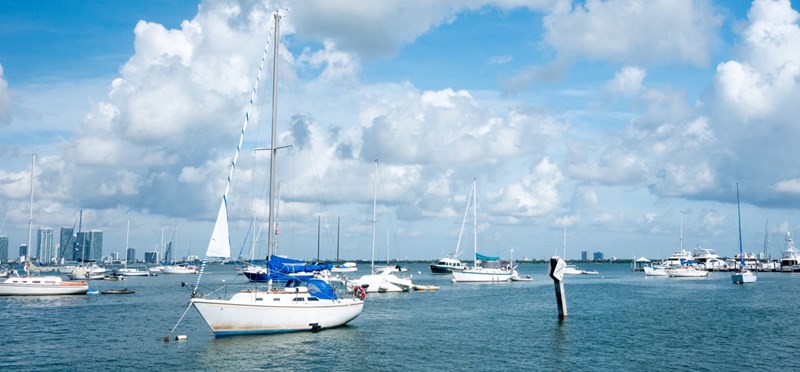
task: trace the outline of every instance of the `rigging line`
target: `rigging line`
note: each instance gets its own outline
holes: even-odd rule
[[[249,122],[250,115],[256,97],[261,75],[269,50],[269,43],[270,37],[274,31],[275,26],[273,23],[273,29],[269,32],[259,66],[256,78],[251,94],[248,108],[246,112],[239,139],[237,145],[236,151],[232,160],[230,169],[224,193],[222,199],[222,205],[227,207],[227,199],[230,188],[231,182],[236,166],[236,162],[238,158],[242,144]],[[195,285],[192,290],[192,296],[194,296],[200,284],[205,265],[201,265]],[[224,219],[228,218],[226,209]],[[229,235],[227,245],[231,244]],[[206,261],[208,256],[208,251],[206,254]],[[220,215],[222,214],[222,210],[220,210]],[[210,241],[209,245],[213,244]],[[228,251],[231,249],[228,246]]]
[[[398,245],[397,234],[398,229],[395,223],[392,213],[387,213],[388,217],[388,222],[389,226],[395,233],[393,236],[393,240],[395,244],[395,253],[399,256],[400,249]],[[388,205],[388,194],[385,187],[386,182],[382,182],[380,172],[378,172],[378,177],[384,197]],[[389,258],[387,255],[387,261]]]
[[[3,219],[2,224],[0,224],[0,233],[2,233],[5,223],[10,212],[10,210],[12,206],[17,200],[18,199],[12,199],[8,206],[7,210]]]
[[[317,193],[317,195],[321,202],[322,216],[325,221],[327,235],[330,243],[332,242],[332,233],[330,230],[330,222],[328,217],[327,204],[323,190],[322,182],[319,176],[320,174],[315,160],[317,157],[313,146],[308,146],[309,150],[311,153],[311,163],[313,170],[314,183]],[[295,70],[294,64],[290,60],[289,67],[290,75],[295,92],[295,96],[300,114],[304,124],[309,122],[300,94],[298,79]]]

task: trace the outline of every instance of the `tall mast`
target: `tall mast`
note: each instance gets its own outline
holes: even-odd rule
[[[374,267],[375,255],[375,240],[376,228],[377,216],[376,218],[377,182],[378,161],[377,158],[374,162],[374,169],[373,192],[373,207],[372,230],[372,245],[371,268],[371,274],[374,275],[375,273]]]
[[[737,181],[736,185],[737,191],[737,204],[738,226],[739,241],[740,259],[740,263],[741,265],[740,270],[743,271],[745,270],[745,263],[743,255],[742,239],[741,224],[740,200],[739,197],[739,185]]]
[[[320,242],[321,222],[321,216],[318,216],[318,230],[317,249],[317,262],[321,261],[320,260]]]
[[[131,221],[127,220],[126,235],[126,244],[125,242],[126,253],[127,255],[127,250],[129,247],[129,234],[130,222]]]
[[[679,242],[680,250],[683,251],[683,242],[682,223],[682,216],[683,212],[681,209],[679,212],[680,216],[679,229]]]
[[[269,216],[268,221],[269,229],[268,252],[268,259],[274,252],[275,245],[274,238],[275,234],[274,198],[276,166],[276,137],[278,90],[278,72],[279,50],[278,44],[280,31],[279,25],[281,16],[276,12],[274,15],[275,25],[275,29],[273,47],[273,73],[272,112],[270,158],[269,210]]]
[[[473,178],[473,202],[474,200],[473,207],[473,232],[474,260],[473,265],[477,267],[477,207],[476,209],[477,200],[476,178]]]
[[[26,257],[26,261],[30,261],[30,257],[32,249],[31,245],[32,235],[32,218],[33,200],[34,182],[35,166],[36,156],[35,152],[32,156],[31,178],[30,187],[30,197],[29,208],[28,231],[27,248]]]
[[[339,244],[340,224],[340,217],[337,216],[337,233],[336,256],[336,260],[337,266],[339,263]]]
[[[764,256],[767,257],[768,241],[768,218],[765,223],[764,245],[763,250]]]

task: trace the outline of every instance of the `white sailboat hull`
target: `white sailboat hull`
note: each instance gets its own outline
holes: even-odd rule
[[[410,279],[402,278],[392,274],[377,274],[375,275],[365,275],[358,279],[352,281],[352,285],[364,287],[367,293],[407,292],[413,289],[414,284]]]
[[[708,276],[709,272],[704,270],[698,270],[691,268],[678,268],[674,269],[668,269],[666,270],[669,276],[669,277],[682,278],[704,278]]]
[[[755,283],[757,279],[756,275],[749,271],[745,271],[741,272],[736,272],[731,275],[732,280],[734,284],[740,284]]]
[[[16,277],[7,279],[2,283],[0,283],[0,296],[35,296],[58,295],[75,295],[86,294],[88,290],[88,283],[84,281],[82,282],[68,282],[62,281],[60,277],[52,276],[44,276],[40,277]]]
[[[644,270],[645,276],[652,276],[667,277],[668,275],[666,269],[659,267],[644,267],[643,270]]]
[[[197,268],[190,266],[164,266],[161,270],[161,274],[197,274]]]
[[[236,294],[229,300],[214,300],[197,298],[190,300],[216,336],[286,332],[311,331],[342,326],[359,316],[365,301],[353,298],[330,300],[319,299],[308,301],[309,296],[304,293],[260,292],[242,292]]]
[[[496,269],[474,268],[472,269],[467,269],[460,271],[455,271],[452,273],[454,282],[505,282],[511,280],[512,272],[506,270]]]
[[[148,276],[151,274],[147,271],[143,271],[136,269],[120,269],[115,272],[119,275],[126,276]]]

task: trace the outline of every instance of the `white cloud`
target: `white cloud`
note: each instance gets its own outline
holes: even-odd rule
[[[512,61],[513,57],[509,55],[497,55],[499,56],[494,56],[490,58],[489,65],[499,65],[506,64]]]
[[[731,60],[718,65],[715,80],[715,87],[719,103],[725,111],[731,111],[734,117],[740,117],[744,120],[765,118],[777,114],[784,114],[778,109],[784,104],[796,109],[796,98],[800,93],[797,82],[800,75],[800,27],[797,22],[800,14],[792,8],[788,0],[774,1],[756,0],[747,16],[750,23],[743,33],[743,60]]]
[[[701,66],[707,65],[710,59],[710,50],[716,42],[716,30],[721,25],[722,17],[718,15],[708,1],[681,1],[659,0],[645,2],[630,0],[610,1],[590,0],[580,4],[562,3],[554,12],[545,16],[544,23],[546,31],[545,40],[564,56],[642,64],[658,64],[672,61]]]
[[[497,0],[493,1],[475,0],[453,0],[418,2],[395,0],[361,3],[356,6],[349,0],[313,0],[303,2],[302,6],[292,6],[292,12],[299,37],[306,39],[331,39],[344,50],[353,52],[366,57],[386,57],[396,55],[401,47],[412,42],[418,37],[438,26],[453,22],[461,11],[479,9],[485,6],[493,6],[503,9],[522,7],[537,9],[548,9],[554,0]]]
[[[516,183],[510,184],[497,191],[494,196],[490,196],[490,205],[489,209],[502,214],[519,218],[536,217],[543,216],[555,211],[560,207],[560,197],[558,189],[565,180],[557,165],[545,157],[535,167],[530,173],[526,175]]]
[[[632,96],[639,92],[642,88],[643,81],[646,75],[646,71],[641,68],[633,66],[625,66],[615,74],[615,78],[607,84],[607,87],[611,93],[627,96]]]
[[[800,194],[800,179],[791,179],[789,180],[783,180],[778,182],[773,185],[773,189],[778,192],[797,194]]]

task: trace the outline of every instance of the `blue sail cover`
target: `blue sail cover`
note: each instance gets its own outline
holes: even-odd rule
[[[477,260],[486,261],[496,261],[500,259],[500,257],[498,256],[486,256],[479,253],[476,253],[476,258]]]
[[[301,260],[286,258],[275,256],[271,256],[267,264],[270,272],[278,274],[312,273],[315,271],[329,270],[333,268],[333,264],[321,264],[309,265],[305,264],[305,261]]]

